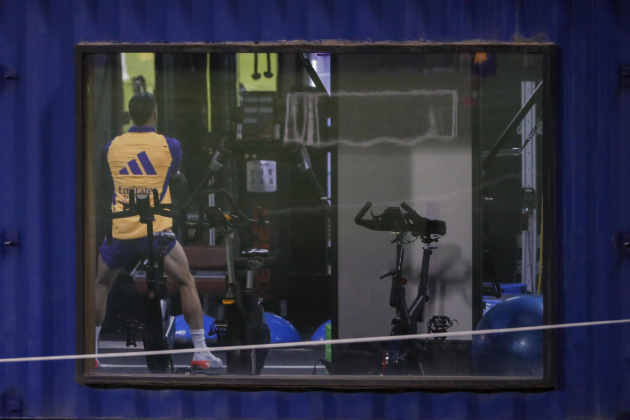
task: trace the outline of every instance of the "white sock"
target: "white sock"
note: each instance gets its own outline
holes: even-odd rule
[[[200,329],[196,330],[192,329],[190,331],[192,340],[193,342],[194,348],[207,348],[205,340],[205,333],[204,329]],[[195,352],[193,358],[195,360],[204,359],[203,355],[206,352]]]
[[[100,333],[102,327],[100,326],[96,326],[95,329],[96,333],[95,334],[95,353],[98,354],[98,340]]]
[[[95,354],[98,354],[98,339],[100,334],[101,328],[101,326],[96,326],[95,329]],[[97,366],[99,366],[99,362],[98,358],[94,359],[96,360]]]

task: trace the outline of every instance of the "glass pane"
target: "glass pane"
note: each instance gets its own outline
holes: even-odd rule
[[[473,330],[531,326],[543,324],[543,292],[551,279],[544,277],[542,252],[543,210],[543,184],[552,171],[543,167],[542,53],[487,53],[471,49],[464,53],[255,52],[167,53],[161,52],[86,54],[86,212],[85,237],[87,348],[93,348],[98,335],[98,353],[209,347],[207,352],[177,354],[170,356],[103,357],[92,375],[132,375],[169,374],[183,381],[206,374],[209,383],[228,374],[297,377],[363,375],[371,379],[464,377],[543,378],[543,333],[535,332],[472,335]],[[227,353],[215,348],[231,345],[301,342],[300,347]],[[306,347],[306,341],[382,337],[375,342]],[[425,333],[430,336],[391,340],[387,337]]]

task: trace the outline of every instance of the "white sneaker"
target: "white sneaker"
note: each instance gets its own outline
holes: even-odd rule
[[[193,359],[191,363],[191,367],[196,368],[202,369],[223,368],[223,363],[221,359],[215,356],[208,350],[208,351],[194,353]]]

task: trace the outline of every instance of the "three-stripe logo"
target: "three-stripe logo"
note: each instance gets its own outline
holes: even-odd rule
[[[133,175],[144,175],[142,171],[140,165],[144,170],[145,175],[157,175],[157,173],[145,151],[143,151],[137,155],[137,160],[133,159],[127,163],[127,164]],[[118,172],[122,175],[129,175],[129,170],[125,167]]]

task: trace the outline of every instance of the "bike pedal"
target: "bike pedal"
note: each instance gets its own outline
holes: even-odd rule
[[[210,336],[216,334],[217,338],[217,342],[221,345],[226,344],[227,328],[227,322],[216,321],[211,324],[208,334]]]

